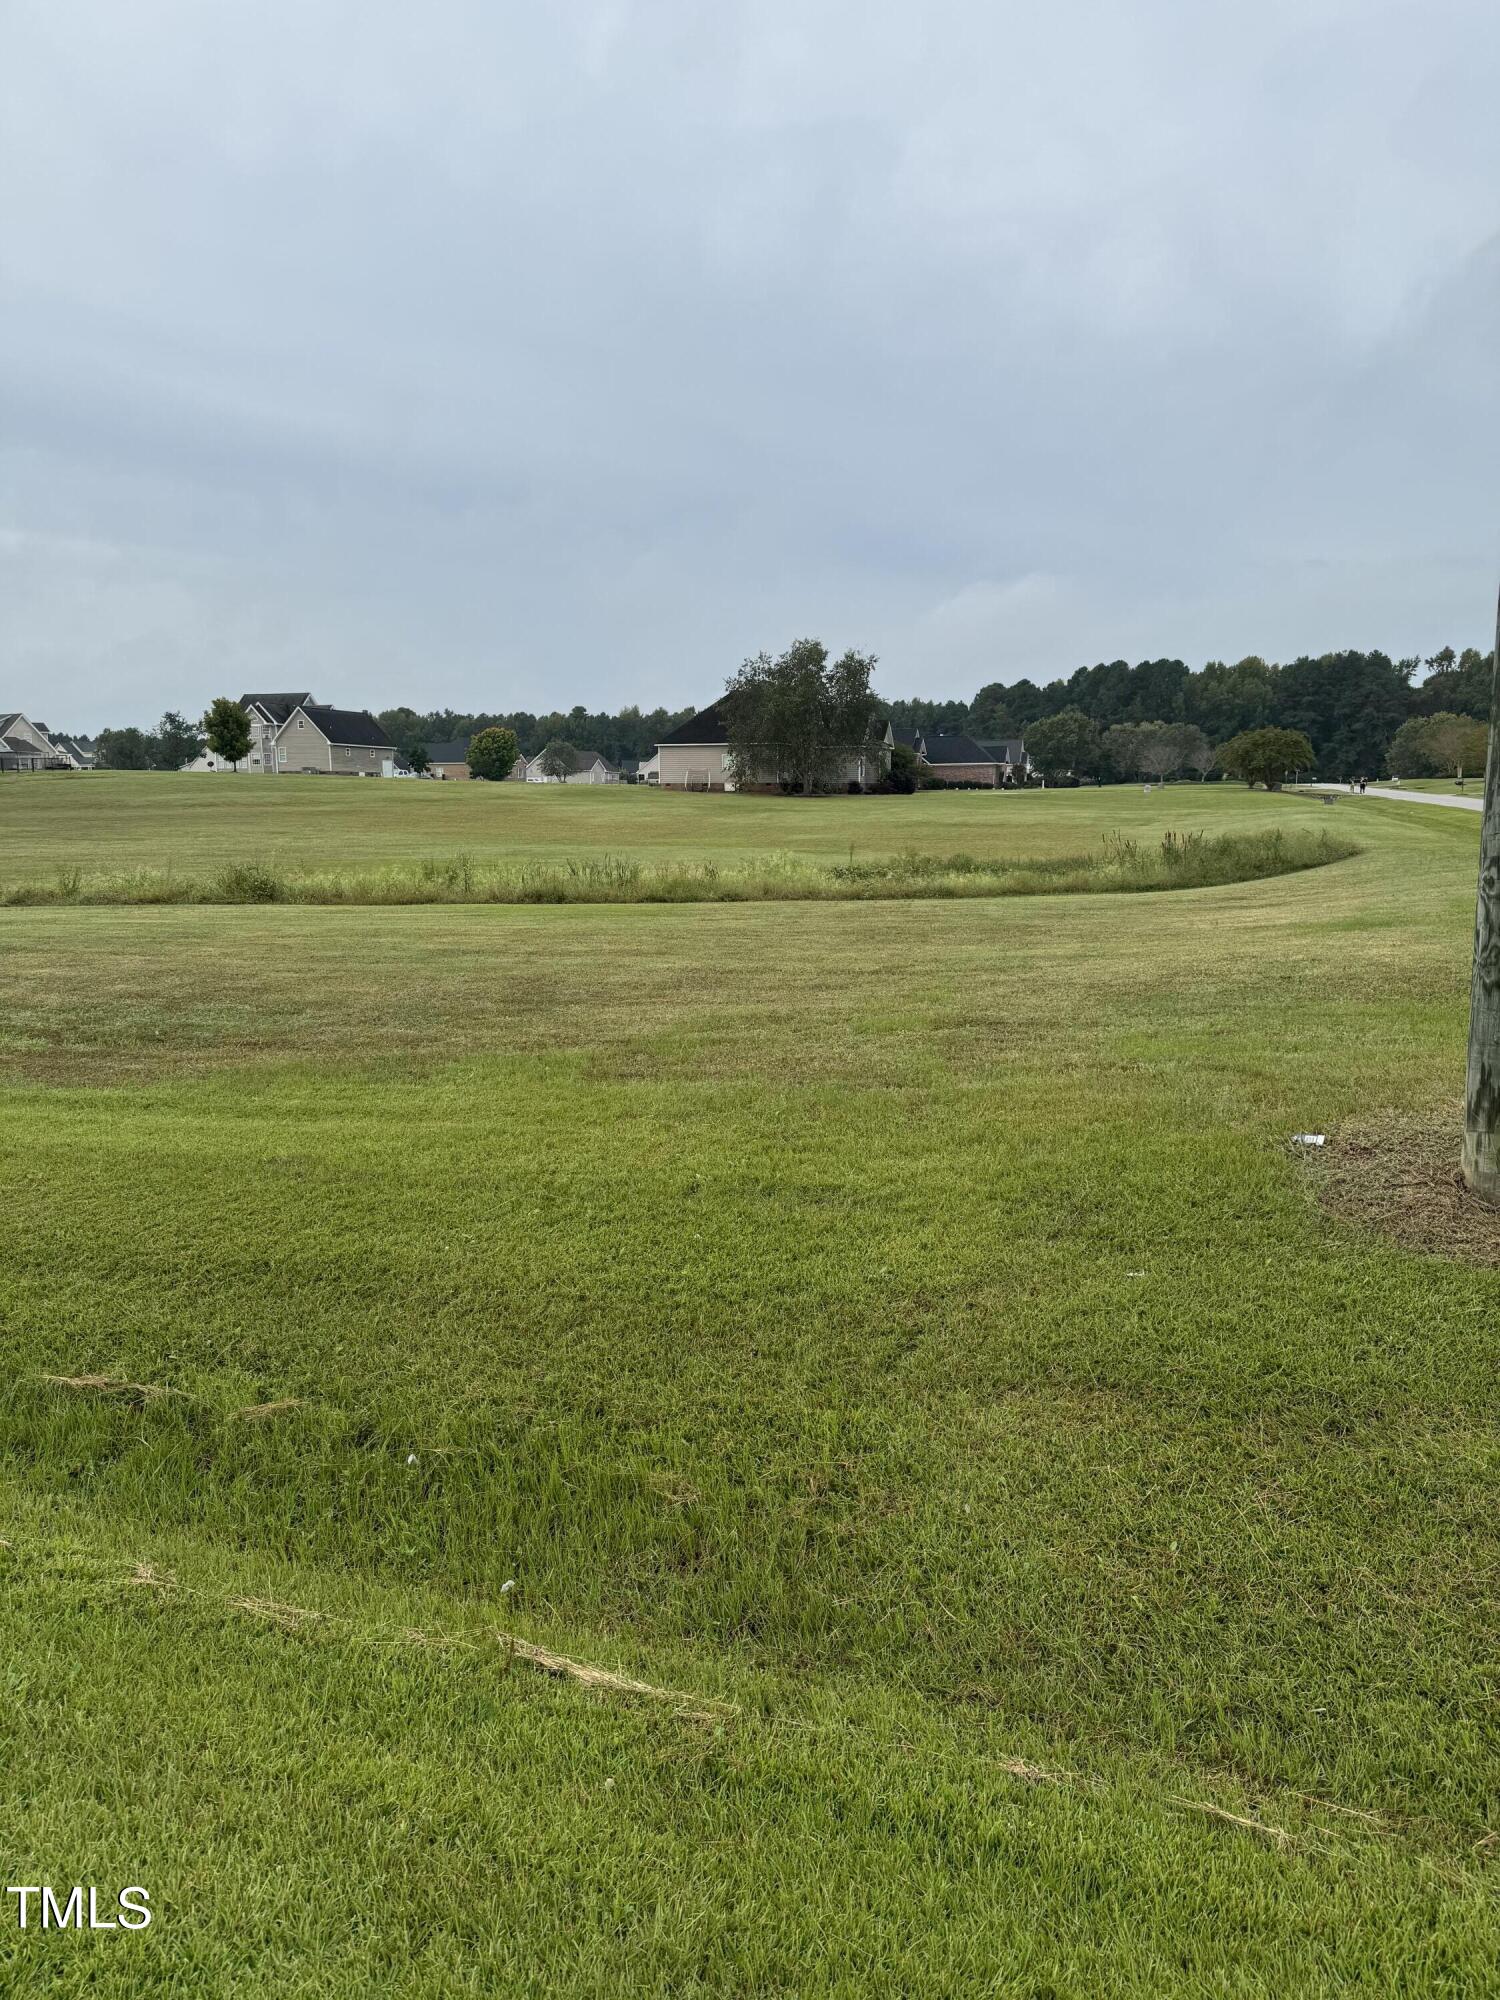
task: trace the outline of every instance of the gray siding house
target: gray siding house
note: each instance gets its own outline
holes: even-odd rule
[[[244,694],[239,700],[250,721],[251,743],[246,757],[233,767],[207,748],[185,768],[194,772],[236,769],[261,774],[329,773],[365,776],[391,775],[397,751],[383,728],[368,711],[353,711],[315,702],[308,692]]]
[[[78,762],[70,751],[58,745],[40,728],[18,712],[0,713],[0,772],[21,772],[78,768]]]

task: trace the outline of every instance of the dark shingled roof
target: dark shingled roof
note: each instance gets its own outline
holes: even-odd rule
[[[348,711],[325,705],[302,702],[304,712],[334,745],[354,745],[390,749],[394,748],[386,732],[368,711]]]
[[[722,701],[716,701],[661,738],[658,745],[717,745],[728,741],[727,719]]]
[[[1024,741],[1020,739],[1009,739],[1005,740],[980,740],[980,747],[993,755],[1001,762],[1014,765],[1022,762],[1024,757]]]
[[[436,764],[464,763],[467,759],[469,739],[426,744],[425,749],[429,763]]]
[[[992,753],[970,737],[960,734],[935,735],[929,733],[923,737],[927,763],[932,766],[983,764],[992,764],[998,761]]]
[[[256,693],[243,694],[240,699],[240,705],[247,708],[252,704],[259,706],[278,724],[283,723],[296,707],[310,705],[312,698],[309,691],[302,692]]]

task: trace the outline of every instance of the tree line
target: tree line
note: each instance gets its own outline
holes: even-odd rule
[[[435,742],[468,741],[491,728],[511,731],[521,754],[533,759],[555,742],[585,753],[597,752],[617,767],[622,761],[650,758],[659,740],[695,712],[692,708],[670,710],[662,706],[646,711],[631,703],[616,712],[590,711],[580,704],[565,712],[463,712],[447,709],[421,712],[404,705],[379,711],[377,718],[408,763],[422,763],[413,753]]]
[[[1317,772],[1327,778],[1372,776],[1389,769],[1410,777],[1478,769],[1484,753],[1476,728],[1488,715],[1491,655],[1446,647],[1426,658],[1349,650],[1275,664],[1253,655],[1231,664],[1213,660],[1197,671],[1176,659],[1100,662],[1041,686],[1029,679],[987,683],[970,699],[877,699],[877,714],[900,728],[935,733],[964,733],[983,741],[1023,739],[1035,760],[1086,778],[1211,770],[1205,755],[1248,733],[1274,728],[1305,737]],[[614,762],[650,757],[658,741],[694,711],[629,704],[612,713],[578,706],[549,713],[384,709],[378,718],[407,762],[421,764],[420,750],[431,741],[466,741],[491,728],[509,730],[528,759],[559,742]],[[102,730],[94,743],[100,764],[117,769],[182,768],[204,746],[203,728],[169,711],[152,732],[132,727]]]

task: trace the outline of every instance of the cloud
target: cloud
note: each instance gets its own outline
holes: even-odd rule
[[[21,0],[8,11],[0,76],[0,360],[8,385],[0,502],[5,697],[84,727],[202,703],[235,680],[309,679],[327,699],[499,705],[704,699],[745,653],[809,630],[878,651],[888,692],[966,693],[981,680],[1058,674],[1094,657],[1292,652],[1345,642],[1423,650],[1482,631],[1490,598],[1500,138],[1489,108],[1500,21],[1485,0],[1062,1],[1049,9],[884,0],[643,0],[499,10],[479,0],[269,0],[204,9],[186,0]]]

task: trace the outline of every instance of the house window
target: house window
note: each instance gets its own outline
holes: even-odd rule
[[[297,722],[297,726],[300,731],[304,728],[304,721],[300,716]]]

